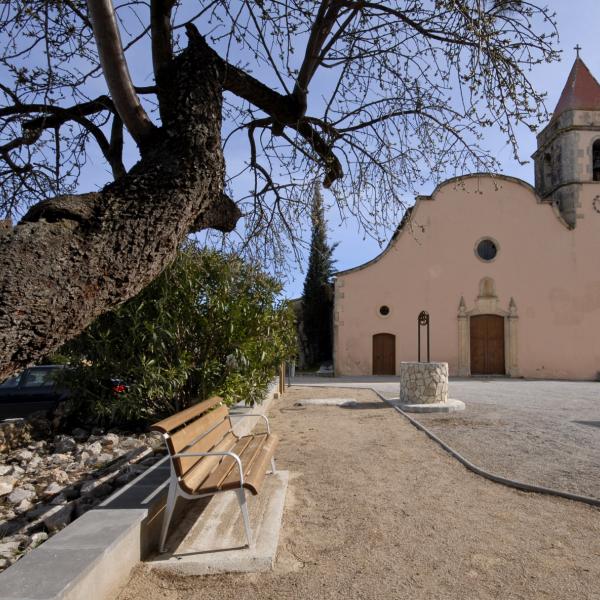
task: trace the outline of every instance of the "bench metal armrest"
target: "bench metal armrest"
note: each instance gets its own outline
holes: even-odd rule
[[[175,454],[171,456],[172,459],[176,458],[187,457],[195,457],[218,456],[228,456],[233,458],[237,463],[240,475],[240,487],[243,487],[244,481],[243,469],[242,464],[240,457],[236,454],[232,452],[224,451],[219,451],[215,452],[184,452]]]
[[[264,419],[265,423],[266,423],[267,433],[270,434],[270,426],[268,418],[265,415],[261,414],[253,413],[250,413],[246,414],[230,414],[230,418],[242,418],[249,417],[260,418]]]

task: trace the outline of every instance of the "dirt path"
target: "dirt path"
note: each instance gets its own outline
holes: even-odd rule
[[[279,467],[292,472],[277,562],[274,572],[261,574],[195,577],[173,577],[137,569],[118,600],[267,599],[362,599],[485,600],[489,598],[516,599],[600,599],[600,510],[565,500],[518,492],[478,478],[463,468],[369,391],[294,387],[271,412],[272,427],[283,437],[277,457]],[[300,398],[346,397],[358,399],[362,404],[354,409],[334,407],[293,407]]]

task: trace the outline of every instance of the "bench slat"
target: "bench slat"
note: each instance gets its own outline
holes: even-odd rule
[[[257,495],[264,479],[272,457],[278,444],[279,440],[278,436],[274,434],[270,434],[265,442],[261,447],[259,452],[252,464],[248,473],[245,473],[245,480],[244,487],[249,490],[255,495]]]
[[[203,490],[219,490],[223,486],[225,481],[230,481],[235,482],[235,487],[239,487],[239,471],[236,462],[233,458],[226,457],[218,467],[212,472],[208,478],[199,485],[199,488]],[[247,465],[251,461],[253,456],[264,441],[266,434],[261,434],[255,437],[245,435],[231,451],[239,455],[245,473],[247,469]]]
[[[227,436],[231,429],[230,421],[227,417],[219,423],[215,428],[197,442],[184,450],[184,452],[209,452]],[[182,457],[174,460],[177,476],[184,476],[196,463],[205,459],[201,457]]]
[[[186,447],[197,437],[209,431],[221,421],[229,418],[229,411],[227,406],[220,406],[209,413],[191,422],[184,428],[174,433],[171,438],[171,442],[174,453],[185,451]],[[194,450],[198,452],[208,451],[206,450]]]
[[[187,471],[185,475],[181,480],[181,484],[188,493],[193,493],[202,481],[204,481],[223,459],[225,457],[219,456],[203,457],[196,465]],[[239,440],[233,433],[229,433],[223,440],[213,447],[210,451],[231,451]]]
[[[214,472],[222,468],[229,471],[232,466],[229,461],[234,465],[236,465],[235,459],[228,457],[208,457],[203,459],[203,463],[186,474],[182,482],[190,493],[205,493],[205,483],[207,479],[212,477]],[[212,451],[230,451],[239,454],[249,442],[244,438],[241,439],[234,436],[233,444],[232,442],[227,449],[219,446],[215,447]],[[235,466],[236,473],[238,471],[237,466]]]
[[[247,436],[251,439],[240,457],[243,466],[244,478],[246,478],[247,474],[250,470],[253,463],[261,448],[267,440],[267,434],[258,434],[254,436]],[[218,486],[220,488],[227,488],[232,486],[230,485],[239,485],[239,478],[237,470],[232,470],[229,475],[220,482]]]
[[[169,433],[190,420],[196,418],[222,402],[222,398],[216,396],[202,402],[198,403],[155,424],[150,429],[158,431],[162,433]]]

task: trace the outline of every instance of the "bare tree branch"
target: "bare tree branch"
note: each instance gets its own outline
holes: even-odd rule
[[[295,87],[294,92],[304,98],[308,92],[308,86],[314,74],[319,63],[319,56],[325,41],[337,19],[341,8],[340,4],[335,0],[322,0],[320,7],[313,23],[308,41],[306,47],[304,59],[300,68]]]
[[[107,84],[116,109],[123,122],[140,148],[150,141],[154,128],[148,116],[143,108],[135,91],[123,51],[121,40],[111,0],[88,0],[88,8],[98,49],[100,60]]]
[[[47,113],[24,122],[22,126],[24,135],[15,139],[0,148],[3,158],[15,172],[25,172],[30,169],[16,165],[10,158],[9,151],[21,146],[34,144],[39,138],[44,129],[56,129],[70,121],[74,121],[83,126],[96,140],[100,149],[110,165],[115,178],[122,176],[126,172],[122,162],[122,130],[120,135],[120,145],[118,142],[114,145],[108,141],[102,130],[86,117],[104,110],[115,111],[112,101],[106,96],[101,96],[95,100],[65,108],[43,104],[24,104],[20,103],[14,106],[0,108],[0,117],[12,115],[22,115],[34,113]],[[115,114],[116,120],[122,125],[119,117]]]
[[[168,66],[173,57],[171,21],[171,12],[176,0],[152,0],[150,5],[151,23],[152,47],[152,56],[155,79],[158,83],[160,79],[160,72]]]

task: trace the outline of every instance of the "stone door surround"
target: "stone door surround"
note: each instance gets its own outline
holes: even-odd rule
[[[460,298],[458,309],[458,376],[471,376],[470,333],[470,317],[478,315],[496,315],[504,318],[505,364],[505,374],[510,377],[519,377],[517,336],[518,332],[518,320],[517,307],[513,298],[511,297],[506,310],[500,307],[499,299],[496,294],[494,282],[491,278],[485,277],[479,283],[479,293],[472,308],[468,308],[463,297]]]

